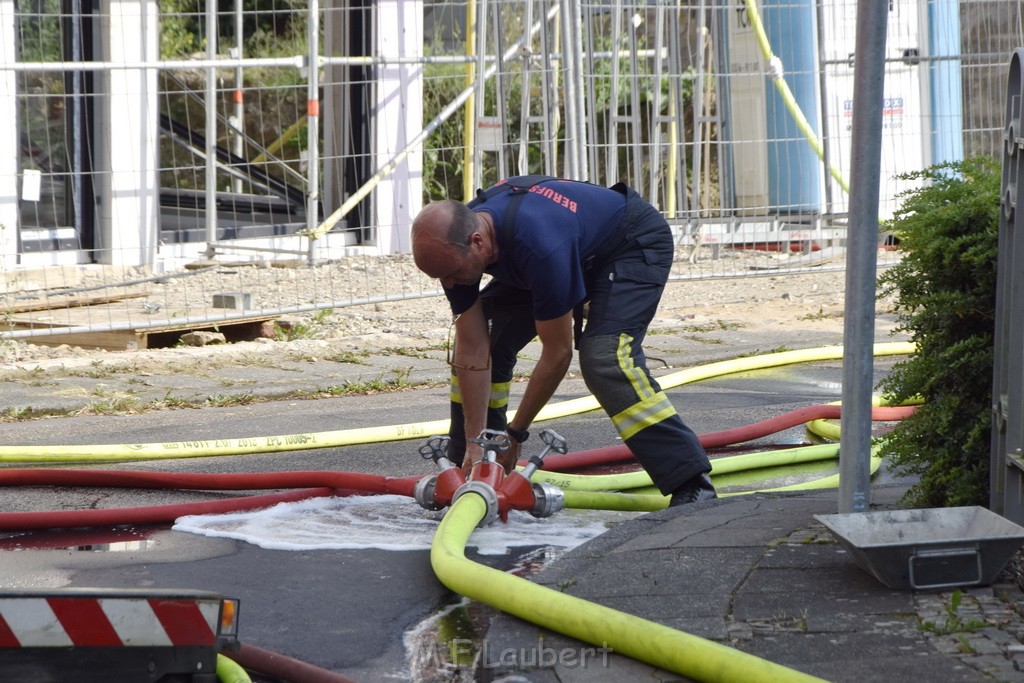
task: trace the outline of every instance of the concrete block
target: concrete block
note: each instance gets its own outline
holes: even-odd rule
[[[251,308],[251,294],[247,292],[224,292],[214,294],[212,300],[212,306],[215,308],[221,308],[239,310],[247,310]]]

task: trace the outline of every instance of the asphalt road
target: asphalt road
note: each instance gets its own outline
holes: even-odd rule
[[[114,553],[77,550],[108,537],[109,531],[0,533],[0,588],[41,588],[65,586],[193,588],[211,590],[242,599],[240,639],[361,680],[407,679],[403,634],[456,599],[433,575],[427,551],[347,550],[290,551],[265,549],[239,541],[204,537],[161,528],[121,530],[122,538],[145,539],[138,549]],[[445,418],[447,389],[429,389],[374,396],[266,403],[226,408],[191,409],[124,416],[60,418],[6,425],[0,434],[0,445],[33,445],[162,442],[314,432]],[[737,374],[668,392],[685,420],[699,433],[744,425],[797,408],[840,399],[841,362],[837,361]],[[326,469],[400,476],[432,474],[434,466],[417,455],[418,440],[297,452],[98,465],[93,468],[195,472],[265,472]],[[13,511],[131,507],[209,499],[211,494],[199,492],[24,487],[3,492],[4,510]],[[614,444],[611,422],[599,411],[545,423],[567,438],[572,451]],[[582,381],[565,382],[555,401],[583,395]],[[804,439],[802,427],[772,437],[773,443],[795,443]],[[501,557],[488,560],[498,564],[512,560]],[[891,361],[879,359],[878,367],[886,368]]]

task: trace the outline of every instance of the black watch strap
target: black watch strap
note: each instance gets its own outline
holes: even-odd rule
[[[510,425],[505,428],[506,433],[518,443],[524,443],[528,439],[530,434],[528,430],[525,429],[521,430],[514,429]]]

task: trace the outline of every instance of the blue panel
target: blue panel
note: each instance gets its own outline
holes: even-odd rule
[[[820,211],[820,161],[788,110],[783,98],[771,82],[766,93],[768,148],[769,199],[773,211],[784,214]],[[796,101],[817,136],[821,134],[817,117],[819,110],[817,80],[817,51],[815,9],[813,0],[766,0],[763,6],[763,24],[774,54],[782,61],[785,79]]]
[[[963,160],[962,111],[962,100],[960,66],[960,59],[938,59],[934,58],[958,57],[960,53],[960,35],[959,0],[930,0],[928,5],[929,31],[929,55],[934,59],[929,64],[929,77],[931,108],[931,151],[933,164],[950,161]]]

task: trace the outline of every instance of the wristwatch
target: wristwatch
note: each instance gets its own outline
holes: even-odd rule
[[[530,434],[527,429],[519,430],[515,429],[508,425],[505,430],[508,435],[518,443],[524,443],[528,439]]]

